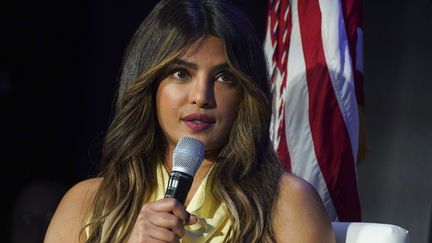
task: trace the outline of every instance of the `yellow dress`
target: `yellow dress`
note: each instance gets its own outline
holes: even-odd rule
[[[185,235],[181,240],[182,243],[197,243],[212,242],[210,243],[222,242],[227,234],[230,226],[230,221],[228,217],[225,204],[218,201],[213,197],[212,193],[206,190],[206,186],[209,172],[207,174],[189,203],[186,209],[188,212],[197,216],[199,220],[196,224],[185,227],[186,231]],[[162,164],[159,164],[157,172],[158,188],[153,198],[156,200],[163,198],[165,193],[169,177],[168,173]]]

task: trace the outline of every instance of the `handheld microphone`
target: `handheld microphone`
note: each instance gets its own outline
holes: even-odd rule
[[[192,184],[193,178],[201,164],[204,159],[204,143],[196,138],[190,137],[182,137],[177,144],[174,150],[173,155],[173,166],[166,191],[165,198],[173,198],[177,199],[180,203],[184,204],[186,198]]]

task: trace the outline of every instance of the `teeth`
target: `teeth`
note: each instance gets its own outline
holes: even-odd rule
[[[198,119],[196,119],[195,118],[194,123],[201,123],[202,121]]]

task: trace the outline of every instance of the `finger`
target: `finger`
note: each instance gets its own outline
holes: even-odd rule
[[[180,238],[184,236],[185,232],[184,225],[182,220],[176,216],[170,213],[155,213],[151,215],[149,219],[151,223],[157,226],[167,228],[171,230]]]
[[[150,237],[149,237],[143,240],[145,241],[142,242],[148,243],[146,242],[155,243],[166,243],[166,241],[161,240]]]
[[[151,224],[147,226],[148,231],[146,232],[149,232],[148,235],[150,238],[164,242],[179,242],[180,237],[172,231],[166,228],[156,226]]]
[[[162,199],[150,204],[151,209],[157,212],[170,212],[172,213],[179,218],[184,222],[186,222],[189,218],[190,214],[186,211],[183,205],[175,199],[173,198],[164,198]]]
[[[188,219],[185,223],[185,225],[192,225],[198,222],[198,217],[196,215],[190,214],[189,218]]]
[[[142,242],[146,243],[148,242],[151,243],[167,243],[167,241],[157,239],[150,237],[148,238],[147,238]]]

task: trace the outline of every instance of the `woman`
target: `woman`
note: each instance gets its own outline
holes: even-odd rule
[[[308,183],[290,174],[282,172],[269,138],[269,127],[271,98],[265,60],[261,46],[249,21],[236,9],[227,2],[211,0],[162,0],[155,7],[136,32],[127,50],[122,72],[115,114],[104,143],[103,160],[106,164],[99,177],[78,183],[63,198],[51,222],[44,242],[179,242],[238,242],[334,242],[331,227],[319,197]],[[172,164],[172,151],[182,136],[191,136],[205,142],[205,159],[196,174],[184,206],[173,198],[163,198]]]

